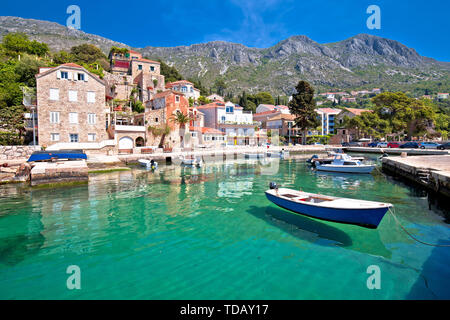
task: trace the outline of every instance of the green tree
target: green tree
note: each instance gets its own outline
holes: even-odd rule
[[[22,106],[7,106],[3,101],[0,105],[0,144],[7,145],[21,144],[23,141],[23,137],[25,132],[24,117],[25,108]]]
[[[204,105],[210,103],[211,101],[205,97],[201,95],[197,100],[200,105]]]
[[[166,124],[161,124],[163,125],[155,126],[150,126],[148,127],[148,131],[152,133],[153,136],[159,136],[161,137],[160,142],[158,146],[160,148],[164,148],[165,137],[170,134],[171,130],[169,126]]]
[[[91,71],[99,75],[103,74],[102,70],[109,70],[110,64],[108,59],[99,48],[94,45],[90,44],[80,44],[82,45],[75,46],[71,48],[70,53],[73,58],[73,62],[80,64]]]
[[[2,44],[3,48],[12,56],[16,56],[21,53],[27,53],[39,56],[41,57],[50,52],[47,44],[39,42],[34,40],[30,41],[27,35],[23,33],[9,33],[3,37]]]
[[[259,104],[267,104],[271,105],[275,104],[275,101],[271,94],[268,92],[260,92],[256,94],[256,98],[258,99]]]
[[[57,65],[59,65],[71,62],[75,60],[75,58],[69,53],[63,50],[53,54],[53,62]]]
[[[225,90],[227,87],[224,80],[220,78],[217,78],[214,84],[214,89],[215,87],[216,91],[220,96],[224,97],[225,95]]]
[[[314,98],[314,89],[307,81],[299,81],[296,87],[296,92],[293,96],[292,100],[289,102],[288,106],[292,114],[296,116],[295,121],[296,126],[300,128],[303,132],[303,144],[307,143],[306,142],[307,130],[310,128],[316,127],[320,124],[319,122],[317,113],[315,112],[315,108],[316,104]]]
[[[406,132],[409,140],[413,135],[421,134],[423,133],[429,121],[433,119],[435,113],[432,106],[427,104],[424,100],[418,100],[408,97],[405,93],[399,92],[384,92],[371,99],[375,106],[375,112],[379,115],[381,119],[387,120],[395,132],[400,133]]]
[[[160,62],[160,74],[164,76],[165,77],[165,81],[166,83],[178,81],[183,79],[183,77],[174,66],[170,66],[165,63],[160,59],[157,60]]]

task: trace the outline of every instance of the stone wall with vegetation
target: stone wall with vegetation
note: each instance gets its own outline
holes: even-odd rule
[[[11,160],[26,159],[35,151],[42,149],[38,146],[0,146],[0,161],[3,160]]]

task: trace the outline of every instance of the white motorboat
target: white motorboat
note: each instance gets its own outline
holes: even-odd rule
[[[201,156],[181,156],[180,159],[182,164],[188,166],[193,166],[200,167],[203,165],[203,161]]]
[[[315,161],[315,166],[317,170],[322,171],[336,172],[347,173],[371,173],[375,167],[374,165],[370,165],[362,164],[361,161],[353,159],[353,158],[345,154],[337,154],[331,163],[320,163],[319,161]]]
[[[158,163],[153,160],[143,159],[139,159],[138,162],[140,165],[149,169],[156,169],[158,167]]]
[[[274,151],[268,151],[267,153],[267,157],[275,158],[279,158],[283,159],[287,157],[289,157],[289,151],[286,151],[282,150],[278,152]]]

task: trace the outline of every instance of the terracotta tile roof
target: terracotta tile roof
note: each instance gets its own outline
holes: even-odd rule
[[[374,112],[371,110],[364,109],[348,108],[344,108],[348,111],[358,116],[365,112]]]
[[[207,133],[212,134],[219,134],[223,135],[225,134],[221,131],[213,128],[205,127],[198,127],[190,126],[190,131],[194,131],[201,132],[203,134]]]
[[[268,121],[281,120],[287,120],[291,121],[295,120],[296,117],[294,115],[288,114],[279,114],[269,118]]]
[[[184,96],[182,95],[184,94],[176,92],[169,90],[167,90],[156,94],[153,98],[152,100],[155,99],[161,98],[172,94],[180,96]]]
[[[320,108],[315,110],[318,112],[325,113],[337,114],[341,112],[341,110],[340,109],[326,108]]]
[[[271,110],[267,111],[259,113],[256,113],[252,116],[256,117],[268,115],[272,115],[275,114],[280,113],[280,111],[274,110]]]
[[[130,61],[137,61],[142,62],[153,63],[160,64],[160,62],[147,59],[141,58],[139,59],[135,59]]]
[[[222,102],[214,102],[212,103],[211,103],[203,105],[196,107],[199,109],[216,108],[225,108],[225,104]]]
[[[72,67],[79,68],[83,68],[83,67],[77,64],[73,63],[66,63],[61,65],[62,66]]]
[[[166,84],[166,87],[171,86],[177,85],[180,84],[188,84],[193,85],[193,83],[189,81],[185,80],[178,80],[180,81],[171,82]]]

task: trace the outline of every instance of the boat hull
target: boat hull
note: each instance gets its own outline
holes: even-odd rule
[[[266,192],[267,199],[280,207],[290,211],[294,214],[298,214],[327,221],[356,225],[372,229],[376,229],[390,207],[385,207],[365,209],[349,209],[329,208],[313,206],[284,199],[277,197]]]
[[[317,170],[322,171],[334,172],[349,173],[360,173],[369,174],[373,171],[374,167],[375,166],[335,166],[331,164],[327,164],[323,165],[315,163],[317,164],[315,166]]]

